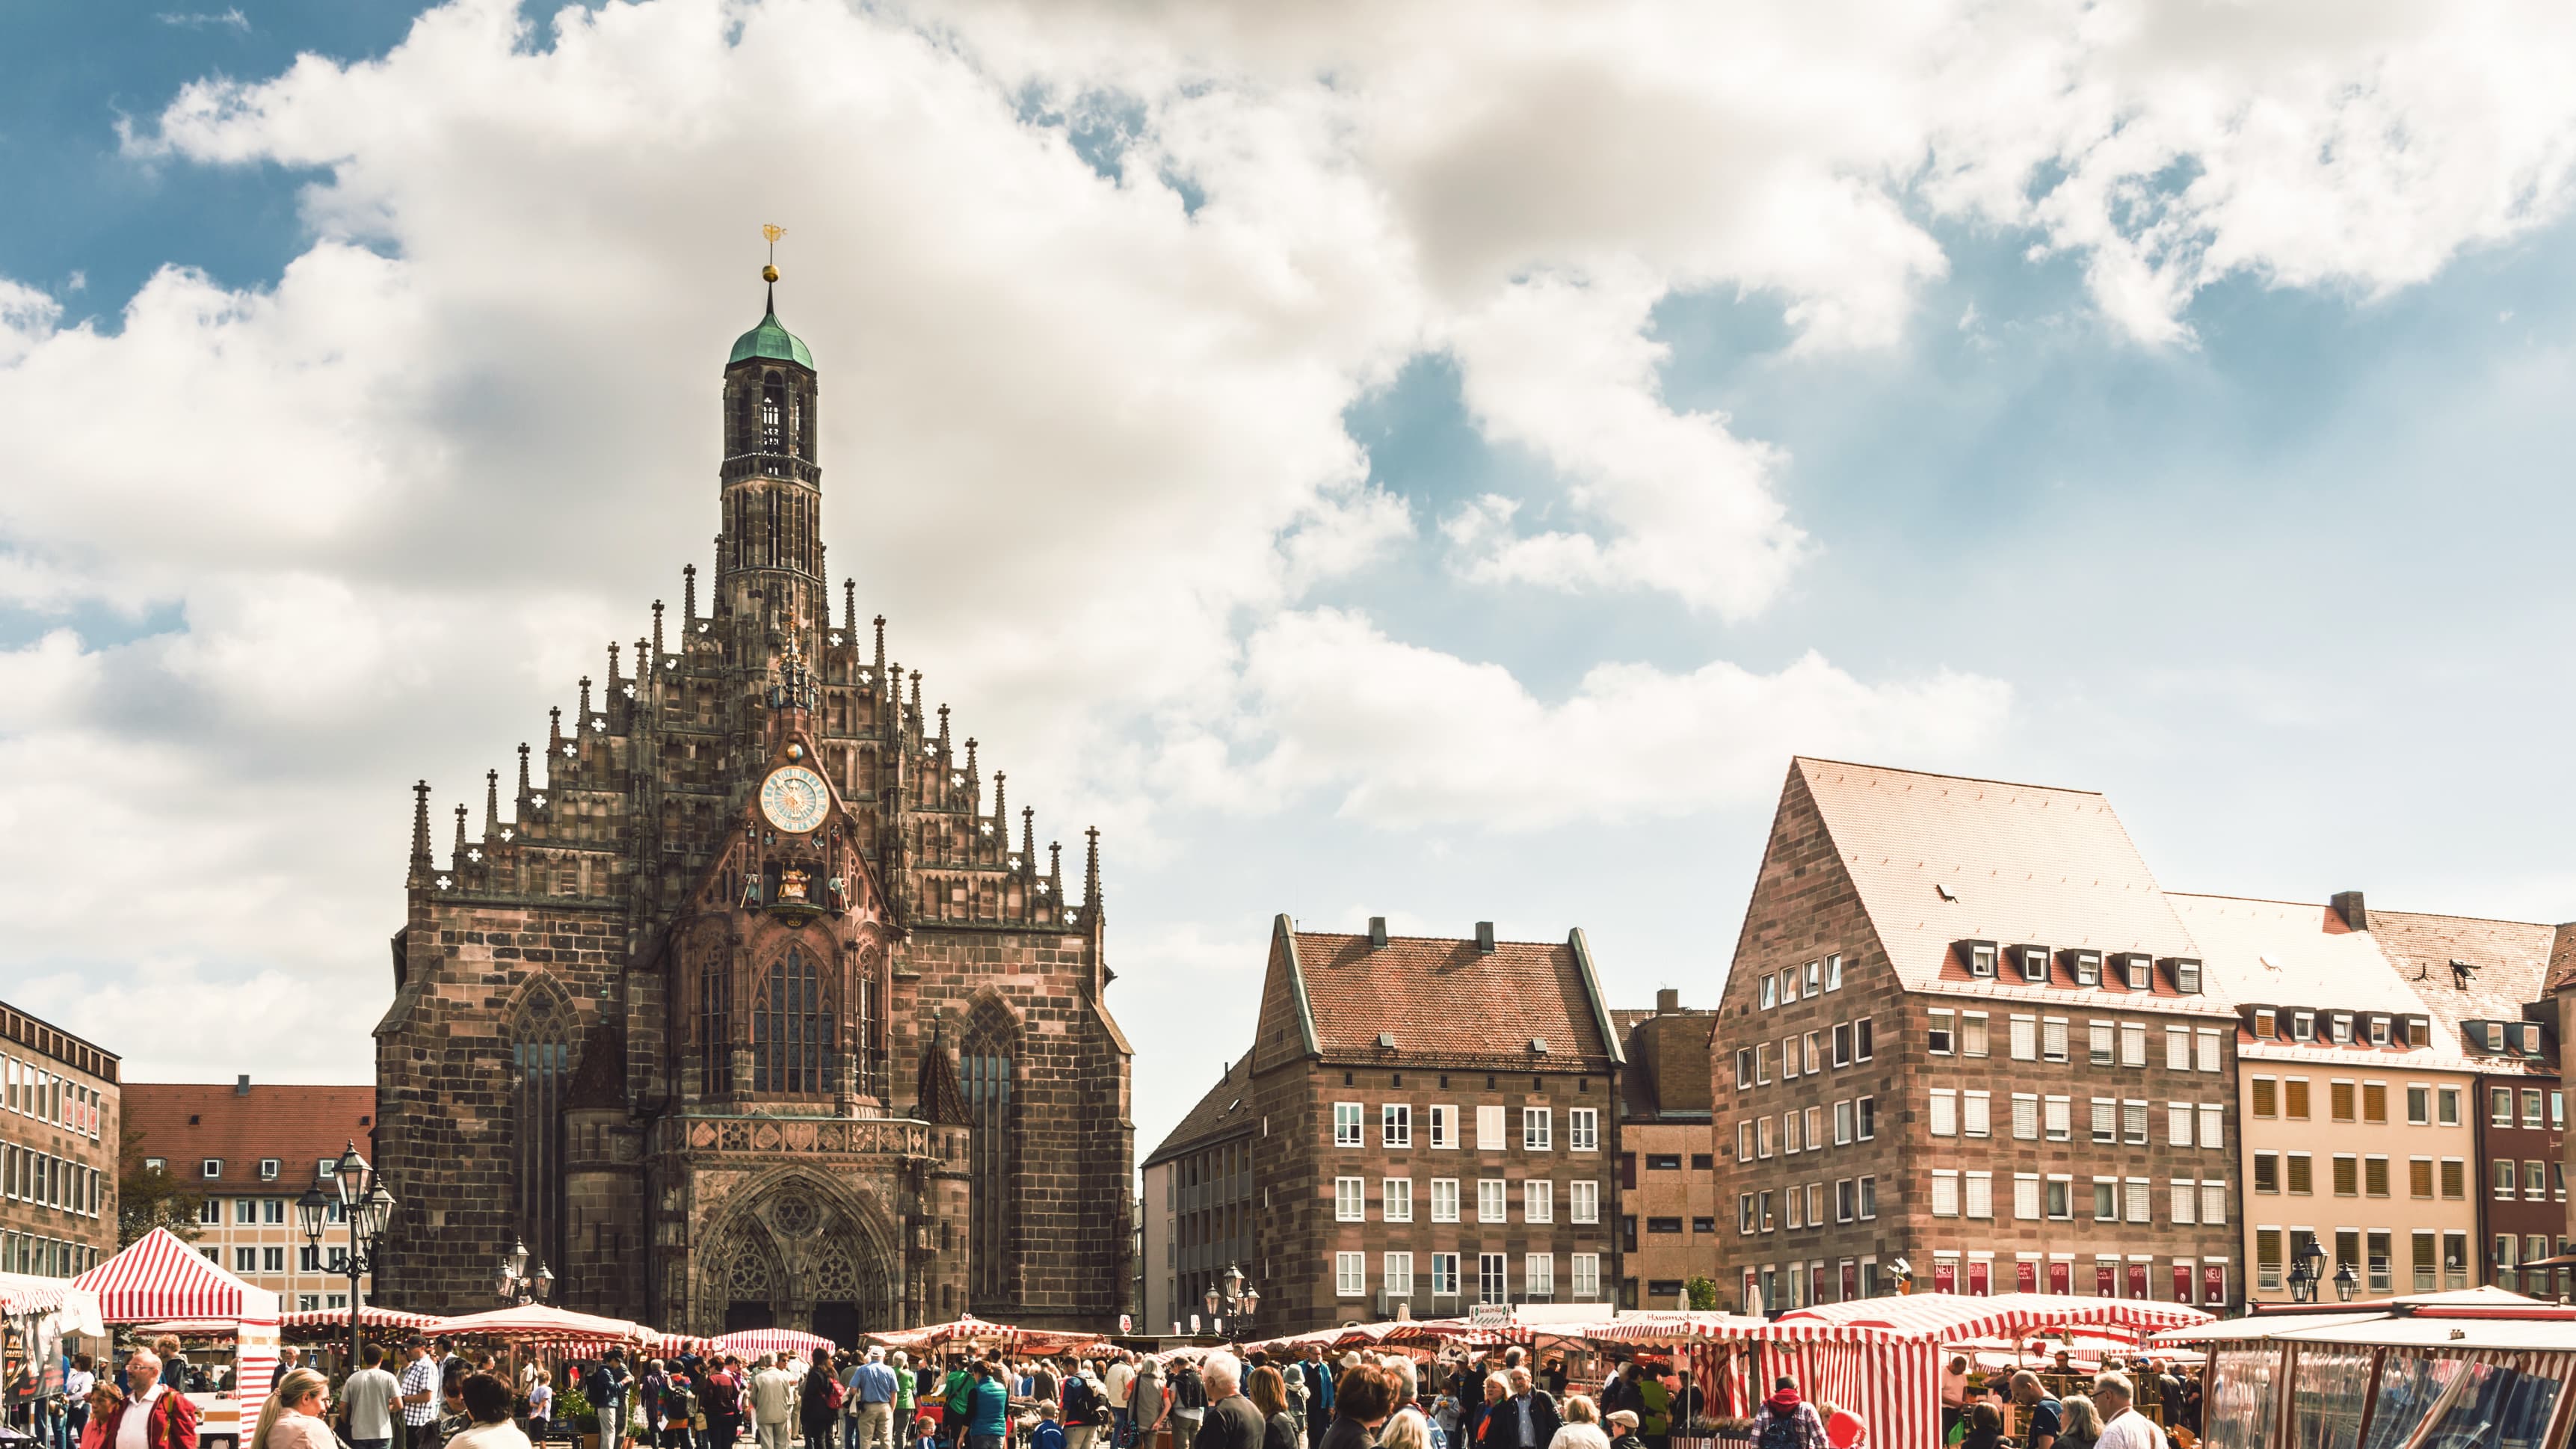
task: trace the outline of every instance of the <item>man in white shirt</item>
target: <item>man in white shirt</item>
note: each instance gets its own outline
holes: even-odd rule
[[[2096,1378],[2091,1396],[2105,1423],[2095,1449],[2164,1449],[2164,1436],[2146,1417],[2134,1409],[2132,1385],[2126,1375],[2107,1371]]]
[[[803,1377],[782,1366],[786,1355],[776,1355],[753,1379],[751,1386],[757,1441],[761,1449],[789,1449],[795,1435],[799,1392]]]
[[[383,1367],[385,1353],[381,1344],[366,1344],[363,1351],[364,1367],[350,1376],[340,1395],[348,1417],[348,1433],[354,1449],[388,1449],[393,1437],[394,1412],[403,1395],[397,1378]]]
[[[1113,1412],[1114,1449],[1127,1449],[1131,1441],[1131,1420],[1129,1403],[1135,1372],[1122,1349],[1114,1355],[1104,1377],[1105,1394]]]

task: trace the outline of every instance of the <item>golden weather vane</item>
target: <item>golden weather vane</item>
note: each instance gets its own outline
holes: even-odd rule
[[[786,229],[775,224],[764,224],[761,229],[769,247],[768,260],[761,272],[764,281],[774,283],[780,278],[775,263],[775,250],[778,240],[786,234]]]

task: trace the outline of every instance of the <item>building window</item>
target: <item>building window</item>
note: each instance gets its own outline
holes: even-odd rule
[[[1338,1252],[1336,1256],[1336,1295],[1345,1298],[1365,1297],[1365,1254],[1361,1252]]]
[[[1850,1023],[1836,1023],[1831,1030],[1831,1062],[1834,1067],[1841,1068],[1850,1065],[1851,1029]]]
[[[2222,1035],[2217,1029],[2200,1029],[2197,1034],[2197,1057],[2195,1065],[2197,1070],[2204,1073],[2217,1073],[2223,1070],[2222,1055]]]
[[[1335,1179],[1336,1197],[1336,1220],[1344,1222],[1365,1222],[1364,1179],[1357,1177],[1339,1177]]]
[[[1479,1222],[1502,1223],[1507,1221],[1507,1183],[1501,1179],[1479,1179]]]
[[[209,1158],[201,1161],[200,1170],[201,1178],[207,1180],[218,1180],[222,1174],[222,1160]]]
[[[2071,1220],[2072,1177],[2060,1175],[2049,1177],[2045,1184],[2045,1215],[2052,1220]]]
[[[1599,1151],[1598,1108],[1575,1108],[1568,1111],[1568,1149],[1575,1152],[1595,1152]]]
[[[1961,1132],[1963,1136],[1981,1138],[1991,1136],[1990,1092],[1981,1090],[1963,1092],[1961,1102]]]
[[[1957,1118],[1957,1092],[1953,1089],[1933,1088],[1929,1092],[1928,1133],[1934,1137],[1955,1137],[1958,1131]]]
[[[2150,1222],[2150,1180],[2146,1178],[2129,1178],[2124,1181],[2128,1222],[2142,1224]]]
[[[1459,1253],[1432,1253],[1430,1254],[1433,1297],[1456,1297],[1459,1290]]]
[[[258,1217],[258,1205],[256,1199],[244,1197],[234,1200],[234,1222],[245,1225],[256,1224]]]
[[[2189,1147],[2193,1145],[2195,1109],[2191,1103],[2167,1103],[2169,1128],[2168,1145],[2176,1147]]]
[[[1834,1103],[1834,1141],[1837,1146],[1849,1144],[1853,1139],[1854,1116],[1853,1103],[1846,1099]]]
[[[1524,1181],[1524,1222],[1545,1223],[1553,1221],[1553,1184],[1546,1179]]]
[[[2192,1179],[2174,1179],[2171,1184],[2171,1221],[2177,1225],[2191,1225],[2195,1222],[2198,1194],[2198,1183]]]
[[[1413,1281],[1412,1253],[1399,1251],[1385,1253],[1382,1260],[1383,1290],[1392,1299],[1410,1298],[1414,1292]]]
[[[1867,1063],[1873,1059],[1874,1043],[1872,1018],[1862,1017],[1853,1022],[1854,1044],[1854,1061]]]
[[[2121,1066],[2143,1068],[2147,1063],[2147,1037],[2145,1023],[2132,1023],[2120,1024]]]
[[[1435,1150],[1454,1150],[1457,1146],[1457,1108],[1453,1105],[1435,1105],[1429,1108],[1429,1146]]]
[[[1390,1148],[1409,1148],[1411,1144],[1411,1108],[1409,1104],[1382,1104],[1381,1113],[1382,1146]]]
[[[1755,1200],[1752,1193],[1741,1193],[1739,1197],[1739,1234],[1750,1235],[1756,1230]]]
[[[768,971],[754,1014],[754,1090],[765,1093],[812,1094],[833,1090],[836,1066],[830,1003],[826,1002],[814,960],[792,946]]]
[[[1778,991],[1777,978],[1766,974],[1759,981],[1759,1007],[1764,1010],[1773,1009],[1778,1003]]]
[[[275,1181],[280,1176],[281,1164],[279,1159],[260,1159],[259,1164],[259,1178],[264,1181]]]
[[[1412,1195],[1412,1182],[1410,1178],[1388,1178],[1382,1180],[1381,1189],[1382,1219],[1388,1222],[1411,1222],[1413,1218]]]
[[[1435,1178],[1430,1181],[1431,1220],[1436,1223],[1456,1223],[1459,1219],[1459,1180],[1452,1178]]]
[[[2066,1063],[2069,1058],[2069,1024],[2066,1018],[2043,1018],[2041,1025],[2041,1055],[2043,1060],[2056,1063]]]
[[[1552,1146],[1552,1113],[1548,1107],[1525,1107],[1522,1112],[1523,1132],[1523,1149],[1533,1151],[1551,1150]]]
[[[1874,1136],[1874,1096],[1864,1096],[1857,1099],[1857,1139],[1864,1141],[1872,1140]]]
[[[2224,1105],[2220,1103],[2203,1103],[2198,1106],[2199,1134],[2199,1146],[2205,1149],[2221,1149],[2224,1145]]]
[[[1740,1090],[1748,1088],[1753,1084],[1753,1053],[1751,1048],[1739,1048],[1735,1055],[1735,1071],[1736,1087]]]
[[[2332,1172],[2333,1194],[2339,1197],[2353,1197],[2359,1195],[2358,1157],[2352,1154],[2337,1154],[2332,1157]]]
[[[2461,1088],[2454,1086],[2444,1086],[2437,1089],[2437,1119],[2440,1126],[2456,1126],[2462,1123]]]
[[[1962,1013],[1960,1037],[1960,1054],[1969,1057],[1985,1057],[1989,1055],[1988,1015],[1981,1012]]]
[[[1956,1217],[1959,1213],[1959,1173],[1953,1170],[1935,1169],[1932,1174],[1931,1213],[1934,1217]]]
[[[1577,1180],[1569,1183],[1569,1221],[1578,1224],[1595,1224],[1599,1222],[1599,1182],[1592,1180]]]
[[[2023,1220],[2038,1220],[2042,1215],[2042,1195],[2040,1178],[2035,1174],[2016,1174],[2014,1180],[2014,1217]]]
[[[1529,1253],[1524,1256],[1523,1292],[1525,1297],[1532,1300],[1548,1299],[1554,1296],[1554,1261],[1552,1253]]]
[[[1876,1215],[1875,1184],[1875,1176],[1864,1176],[1857,1180],[1860,1203],[1859,1217],[1864,1220],[1874,1219]]]
[[[2137,1100],[2124,1100],[2122,1104],[2123,1138],[2127,1145],[2142,1146],[2148,1142],[2149,1123],[2148,1103]]]
[[[2313,1195],[2312,1155],[2307,1153],[2287,1153],[2284,1157],[2286,1191],[2292,1195]]]
[[[2021,1061],[2036,1060],[2038,1051],[2038,1022],[2034,1016],[2015,1015],[2009,1018],[2009,1050],[2011,1059]]]
[[[2192,1065],[2191,1030],[2184,1026],[2169,1026],[2164,1030],[2167,1044],[2167,1070],[2188,1071]]]
[[[2114,1064],[2116,1022],[2096,1020],[2088,1024],[2089,1063],[2095,1066],[2109,1066]]]
[[[1570,1255],[1571,1273],[1571,1294],[1574,1301],[1581,1302],[1596,1301],[1599,1295],[1599,1255],[1595,1253],[1575,1253]]]
[[[1477,1150],[1505,1150],[1508,1144],[1505,1139],[1505,1109],[1500,1105],[1478,1105],[1477,1110]]]
[[[2039,1136],[2040,1107],[2037,1094],[2017,1094],[2012,1095],[2012,1133],[2016,1140],[2036,1140]]]
[[[2253,1192],[2276,1195],[2280,1190],[2280,1158],[2277,1152],[2255,1152],[2253,1156]],[[2429,1196],[2429,1161],[2426,1161],[2426,1183]]]
[[[2496,1159],[2492,1161],[2493,1175],[2493,1196],[2499,1200],[2512,1200],[2516,1197],[2518,1178],[2517,1161],[2510,1159]]]
[[[2223,1225],[2227,1220],[2227,1184],[2222,1180],[2212,1180],[2204,1179],[2201,1184],[2201,1223],[2207,1226]]]
[[[1363,1145],[1363,1129],[1364,1105],[1356,1102],[1338,1102],[1333,1107],[1334,1143],[1337,1148],[1355,1148]]]
[[[282,1274],[285,1270],[285,1251],[283,1247],[267,1247],[262,1249],[263,1272],[271,1274]]]
[[[248,1274],[257,1272],[257,1249],[252,1247],[237,1247],[234,1251],[234,1271],[239,1274]]]
[[[1978,1220],[1991,1220],[1993,1216],[1992,1191],[1992,1176],[1990,1172],[1974,1171],[1964,1174],[1964,1216]]]
[[[1950,1055],[1955,1053],[1957,1045],[1955,1010],[1935,1008],[1928,1011],[1927,1052],[1932,1055]]]
[[[1479,1257],[1480,1265],[1480,1301],[1493,1304],[1501,1304],[1508,1301],[1509,1295],[1505,1254],[1498,1253],[1481,1253]]]

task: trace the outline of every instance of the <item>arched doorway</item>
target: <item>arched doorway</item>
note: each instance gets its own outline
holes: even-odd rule
[[[756,1189],[710,1241],[700,1279],[700,1308],[690,1316],[702,1323],[720,1317],[726,1332],[771,1327],[804,1328],[848,1345],[870,1330],[898,1327],[899,1277],[867,1210],[845,1198],[843,1189],[798,1177]]]

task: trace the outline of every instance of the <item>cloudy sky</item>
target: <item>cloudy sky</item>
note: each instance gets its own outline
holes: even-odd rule
[[[2576,441],[2576,8],[2469,0],[1920,0],[1739,6],[1518,3],[649,3],[554,11],[493,0],[132,5],[0,0],[0,974],[10,998],[123,1051],[136,1078],[363,1080],[387,996],[412,780],[466,799],[709,549],[722,350],[758,313],[759,223],[787,225],[781,306],[824,372],[830,556],[1051,836],[1104,828],[1116,1007],[1137,1041],[1139,1147],[1151,1147],[1248,1031],[1269,918],[1548,939],[1584,926],[1619,1000],[1715,997],[1789,754],[1803,752],[2108,790],[2168,886],[2556,919],[2576,914],[2565,810]]]

